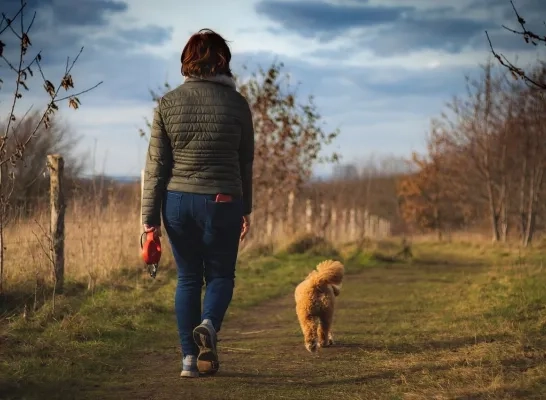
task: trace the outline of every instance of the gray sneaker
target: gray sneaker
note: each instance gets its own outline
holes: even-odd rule
[[[199,348],[199,354],[197,357],[197,366],[199,373],[206,375],[211,375],[216,373],[219,368],[218,356],[216,347],[217,345],[217,334],[210,320],[205,320],[193,330],[193,337],[195,342]]]
[[[196,357],[192,355],[188,355],[183,358],[182,369],[180,376],[182,377],[195,378],[199,377],[199,372],[197,366],[197,362]]]

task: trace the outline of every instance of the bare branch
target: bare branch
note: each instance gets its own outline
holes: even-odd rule
[[[528,76],[524,70],[511,63],[504,55],[500,54],[495,51],[489,35],[487,31],[485,31],[491,52],[501,65],[509,70],[515,80],[520,79],[527,84],[546,91],[546,82],[540,82]],[[522,36],[525,42],[529,44],[530,43],[536,46],[541,42],[546,44],[546,35],[542,36],[535,33],[527,29],[525,20],[518,12],[512,0],[509,0],[511,4],[519,25],[520,25],[522,30],[518,31],[502,25],[504,29],[514,34]]]
[[[0,144],[0,153],[5,143],[8,136],[10,125],[11,127],[11,122],[15,120],[14,112],[17,101],[19,97],[19,90],[21,83],[21,79],[22,77],[20,72],[23,64],[25,52],[21,46],[17,71],[18,76],[17,76],[15,92],[13,98],[12,104],[10,112],[8,116],[8,121],[5,132],[3,136],[3,140]],[[24,18],[24,14],[23,10],[25,5],[23,2],[20,12],[21,28],[22,32],[24,32],[24,24],[23,26]],[[11,26],[11,23],[8,25]]]
[[[74,88],[71,72],[83,51],[83,46],[71,63],[68,56],[65,69],[65,73],[60,83],[56,88],[50,81],[46,79],[41,66],[41,51],[34,57],[29,65],[23,68],[23,61],[26,50],[31,44],[28,33],[35,19],[35,13],[29,26],[26,30],[24,24],[24,7],[22,7],[19,14],[21,21],[21,35],[16,37],[20,38],[21,45],[18,66],[13,65],[6,57],[2,55],[2,59],[6,62],[10,69],[17,74],[16,86],[8,122],[4,133],[0,141],[0,166],[9,162],[13,163],[17,159],[22,159],[26,147],[35,136],[41,124],[44,122],[47,128],[50,124],[50,116],[59,109],[58,102],[69,100],[69,107],[76,109],[79,108],[80,102],[77,96],[84,94],[94,89],[103,83],[102,81],[91,87],[81,91],[63,97],[59,97],[60,90]],[[16,143],[16,151],[8,157],[2,157],[12,123],[16,118],[14,114],[17,101],[22,97],[21,88],[29,89],[25,82],[27,75],[27,70],[32,77],[33,73],[30,68],[32,64],[36,64],[44,82],[44,88],[50,95],[51,99],[31,135],[27,136],[23,143]]]
[[[84,48],[82,47],[75,58],[67,58],[64,75],[59,83],[55,85],[45,77],[41,63],[42,49],[32,57],[27,54],[32,45],[29,35],[37,16],[35,11],[29,21],[25,23],[25,14],[27,3],[21,0],[21,6],[12,18],[1,13],[0,26],[0,35],[7,33],[14,36],[19,42],[19,50],[18,61],[10,60],[5,52],[6,44],[0,40],[0,58],[7,66],[6,70],[14,75],[15,85],[10,109],[6,123],[0,130],[0,163],[0,217],[5,217],[11,204],[11,198],[15,190],[19,190],[25,183],[32,185],[38,178],[33,175],[34,179],[21,183],[21,171],[18,166],[18,162],[26,163],[25,150],[32,152],[31,142],[43,131],[43,125],[47,130],[52,124],[52,117],[59,108],[59,102],[68,101],[68,106],[75,109],[79,109],[80,101],[77,96],[85,94],[101,85],[102,81],[88,88],[71,93],[74,88],[74,81],[71,73]],[[17,102],[29,88],[28,79],[34,76],[33,69],[35,65],[38,69],[50,98],[46,103],[44,111],[34,113],[32,121],[28,122],[29,115],[33,107],[29,108],[21,118],[15,116]],[[49,133],[59,139],[60,134],[57,129]],[[42,148],[44,144],[41,139],[36,141],[38,148]],[[15,27],[13,23],[18,18],[21,26]],[[67,95],[61,95],[61,90],[65,91]],[[30,159],[35,155],[31,152]],[[4,83],[0,78],[0,84]],[[20,129],[25,131],[21,134]],[[2,277],[0,272],[0,283]]]
[[[11,18],[7,18],[5,14],[3,12],[2,15],[2,19],[0,22],[0,35],[7,29],[11,26],[12,22],[20,15],[27,4],[23,3],[15,15]],[[1,27],[4,21],[8,24],[4,27]]]
[[[84,94],[93,90],[102,84],[105,81],[101,81],[89,88],[73,94],[60,98],[55,99],[54,103],[58,103],[62,101],[74,98],[77,96]]]
[[[35,220],[36,224],[40,227],[42,231],[42,236],[43,234],[46,238],[47,242],[49,245],[49,249],[46,249],[42,241],[34,231],[32,231],[32,233],[41,248],[42,252],[43,252],[50,262],[52,264],[53,264],[53,260],[51,256],[52,242],[50,237],[47,233],[46,231],[37,220]]]

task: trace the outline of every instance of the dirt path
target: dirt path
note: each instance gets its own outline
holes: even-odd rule
[[[323,350],[316,356],[306,353],[295,315],[292,295],[268,303],[244,312],[228,320],[220,337],[221,370],[215,377],[184,380],[179,378],[179,355],[175,334],[169,333],[150,351],[135,355],[133,366],[100,387],[85,393],[89,398],[127,400],[194,399],[244,399],[368,399],[499,399],[518,398],[522,392],[527,399],[537,398],[512,382],[522,370],[505,365],[503,382],[492,389],[490,383],[496,364],[484,355],[492,352],[500,354],[496,361],[502,366],[503,356],[500,352],[505,343],[513,342],[510,335],[491,326],[481,331],[467,322],[472,318],[472,309],[458,310],[458,304],[470,295],[469,282],[484,272],[478,267],[431,267],[406,266],[370,269],[359,275],[346,278],[333,325],[337,346]]]

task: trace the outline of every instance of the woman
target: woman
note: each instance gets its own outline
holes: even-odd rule
[[[216,343],[223,319],[232,298],[239,243],[249,231],[252,206],[252,173],[254,153],[254,132],[251,112],[247,101],[236,89],[230,67],[231,53],[226,41],[212,30],[201,30],[190,38],[181,55],[183,84],[163,96],[155,110],[146,162],[142,211],[144,230],[160,233],[161,216],[171,245],[178,272],[178,281],[175,297],[175,309],[183,356],[181,377],[192,377],[215,373],[219,367]],[[205,296],[201,313],[201,293],[204,278],[206,285]]]

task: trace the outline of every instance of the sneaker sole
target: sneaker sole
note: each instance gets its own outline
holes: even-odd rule
[[[199,372],[195,371],[182,371],[180,375],[181,377],[188,378],[198,378],[199,376]]]
[[[197,358],[197,365],[200,372],[204,374],[213,374],[217,372],[219,368],[219,364],[216,346],[213,340],[211,331],[204,326],[197,326],[193,332],[193,337],[195,342],[199,348],[199,354]]]

